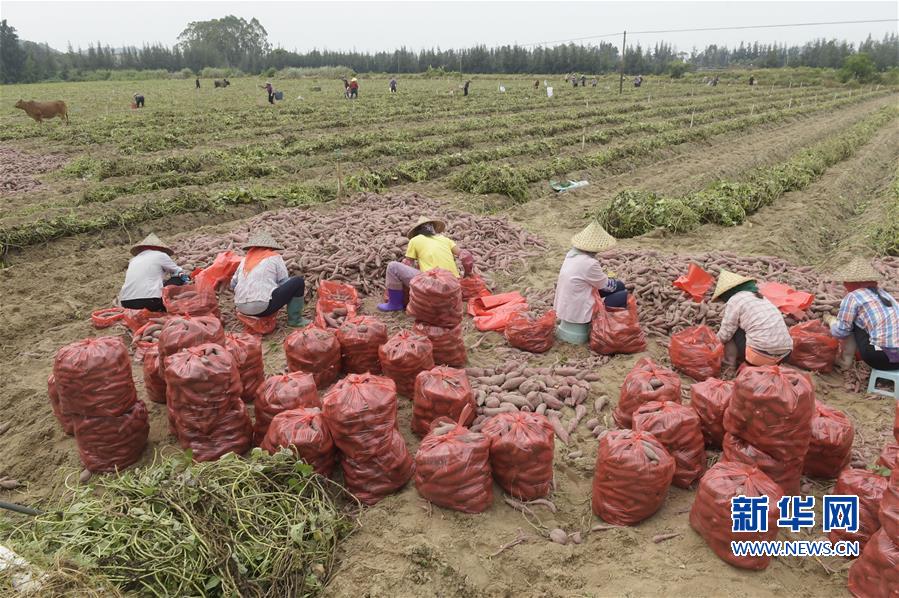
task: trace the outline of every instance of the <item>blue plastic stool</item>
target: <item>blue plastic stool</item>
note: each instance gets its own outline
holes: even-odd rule
[[[880,395],[884,396],[893,397],[899,400],[899,370],[887,371],[872,369],[867,390],[867,393]],[[876,385],[879,380],[892,381],[893,385],[893,392],[877,389]]]

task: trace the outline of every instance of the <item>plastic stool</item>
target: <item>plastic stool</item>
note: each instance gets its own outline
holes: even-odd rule
[[[564,342],[579,345],[586,344],[589,340],[590,328],[590,324],[574,324],[560,319],[556,329],[556,337]]]
[[[899,370],[887,371],[872,369],[867,390],[867,393],[880,395],[884,396],[893,397],[899,400]],[[888,381],[892,381],[893,385],[893,391],[880,390],[876,388],[876,383],[881,380]]]

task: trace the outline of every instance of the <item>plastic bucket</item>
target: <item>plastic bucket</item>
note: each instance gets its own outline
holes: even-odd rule
[[[556,337],[560,340],[567,343],[579,345],[588,343],[590,331],[590,324],[576,324],[559,320],[556,330]]]

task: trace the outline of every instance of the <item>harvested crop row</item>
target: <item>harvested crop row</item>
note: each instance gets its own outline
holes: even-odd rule
[[[10,147],[0,148],[0,195],[5,195],[29,191],[41,186],[40,182],[33,176],[59,168],[68,158],[59,154],[48,154],[44,155],[21,152]]]

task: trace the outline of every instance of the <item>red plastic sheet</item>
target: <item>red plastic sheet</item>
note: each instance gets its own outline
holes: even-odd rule
[[[196,317],[181,316],[168,319],[163,326],[158,343],[159,350],[160,368],[164,378],[167,365],[167,359],[181,350],[207,343],[215,343],[223,346],[225,342],[224,330],[219,319],[212,316],[200,316]]]
[[[848,589],[856,598],[895,598],[899,584],[899,545],[892,541],[882,529],[874,534],[866,545],[861,555],[852,565],[849,570]]]
[[[883,448],[877,459],[876,464],[891,470],[899,469],[899,443],[887,443]]]
[[[526,300],[519,292],[515,291],[494,295],[485,295],[470,300],[468,304],[468,313],[473,317],[476,328],[480,331],[493,331],[502,332],[510,319],[515,313],[528,311],[528,306]]]
[[[195,285],[199,290],[216,292],[216,291],[230,281],[241,263],[242,257],[231,251],[219,252],[211,264],[193,275]]]
[[[704,296],[714,283],[714,278],[708,273],[696,264],[691,263],[686,274],[679,277],[673,282],[673,286],[686,292],[696,302],[701,302]]]
[[[195,285],[184,285],[180,286],[170,285],[163,288],[162,299],[168,313],[174,315],[201,316],[220,316],[217,297],[215,291],[207,288],[200,288]]]
[[[718,462],[701,479],[689,517],[691,527],[702,537],[717,556],[729,564],[742,569],[759,570],[765,569],[770,563],[771,556],[735,556],[730,545],[731,541],[770,541],[775,539],[778,532],[777,521],[778,515],[777,502],[783,494],[779,486],[758,468],[746,464]],[[738,496],[754,497],[767,496],[769,507],[767,514],[767,532],[732,532],[732,506],[731,499]]]
[[[332,384],[337,378],[341,371],[341,346],[334,331],[313,327],[307,327],[293,332],[286,337],[283,344],[288,368],[291,372],[300,371],[313,374],[317,388],[323,390]]]
[[[893,469],[889,482],[888,487],[884,493],[880,504],[879,519],[883,530],[892,541],[899,546],[899,469]]]
[[[241,323],[245,333],[262,336],[272,333],[277,328],[277,313],[268,316],[260,317],[251,316],[243,314],[239,311],[235,309],[235,316]]]
[[[730,433],[726,433],[723,442],[723,451],[720,462],[733,462],[756,466],[764,472],[781,487],[784,493],[792,495],[800,494],[801,477],[803,462],[803,458],[776,459],[762,450],[748,443],[741,438]]]
[[[144,384],[149,400],[155,403],[166,404],[166,388],[165,381],[161,373],[159,356],[158,345],[152,344],[144,353],[142,361],[142,365]]]
[[[375,374],[381,374],[381,366],[379,358],[379,347],[388,341],[386,324],[372,316],[355,316],[347,319],[337,332],[337,338],[340,344],[341,350],[343,371],[347,373],[362,373],[369,372]]]
[[[556,311],[550,310],[537,319],[524,312],[515,312],[505,326],[504,335],[510,345],[520,350],[535,353],[544,353],[554,345],[555,335]]]
[[[462,321],[463,313],[462,290],[458,279],[450,272],[439,268],[435,268],[417,275],[409,283],[409,303],[407,307],[407,313],[417,321],[424,322],[434,326],[451,328],[457,325]]]
[[[612,525],[635,525],[651,516],[662,506],[675,472],[675,461],[663,446],[650,433],[628,430],[612,430],[600,438],[597,454],[592,490],[592,513]]]
[[[132,376],[130,358],[127,348],[119,337],[97,337],[74,342],[59,349],[56,354],[53,369],[61,414],[68,416],[78,415],[82,416],[103,417],[121,416],[130,411],[138,399]]]
[[[283,447],[290,448],[296,456],[312,466],[315,472],[324,476],[330,476],[335,468],[338,454],[331,435],[320,409],[315,407],[286,410],[276,415],[269,426],[260,446],[272,455]]]
[[[414,390],[416,376],[423,371],[429,370],[434,367],[433,348],[431,341],[426,337],[407,330],[401,330],[379,348],[379,358],[384,375],[394,380],[400,394],[411,398]]]
[[[644,332],[640,326],[636,304],[636,297],[632,294],[628,296],[626,308],[608,308],[598,294],[594,293],[594,306],[589,341],[591,350],[604,355],[637,353],[646,350],[646,340]]]
[[[324,319],[324,314],[329,313],[336,309],[347,309],[347,317],[355,316],[361,304],[357,290],[349,284],[330,280],[323,280],[319,282],[317,291],[316,312],[314,324],[320,328],[329,328]]]
[[[244,333],[226,333],[225,338],[225,347],[232,355],[239,371],[242,386],[241,397],[245,402],[253,402],[256,398],[256,394],[265,377],[261,339],[256,336]]]
[[[811,477],[832,479],[837,477],[842,470],[849,464],[854,436],[854,427],[848,416],[842,411],[831,408],[816,399],[815,404],[815,414],[811,421],[811,440],[804,462],[803,473]]]
[[[668,401],[680,403],[681,384],[679,376],[674,372],[666,368],[660,367],[649,358],[641,358],[627,375],[620,389],[619,401],[613,413],[614,420],[619,427],[626,428],[632,428],[632,413],[642,404],[654,401],[661,402]]]
[[[123,415],[113,416],[76,416],[72,418],[75,438],[80,458],[86,469],[95,472],[108,472],[121,470],[137,462],[141,457],[146,446],[149,432],[148,414],[143,401],[137,401]]]
[[[462,292],[462,300],[466,302],[474,298],[491,294],[483,278],[479,275],[475,274],[476,275],[467,276],[460,279],[460,284]]]
[[[831,336],[829,328],[819,320],[811,320],[792,326],[789,331],[790,335],[793,340],[793,348],[788,360],[789,364],[806,369],[825,373],[831,371],[839,351],[839,341]]]
[[[413,325],[412,331],[417,334],[425,336],[431,341],[434,364],[439,365],[445,365],[453,367],[464,367],[467,362],[467,353],[463,336],[462,323],[452,328],[445,328],[428,325],[420,322]]]
[[[476,404],[469,380],[464,370],[441,366],[419,373],[416,378],[413,395],[413,407],[411,425],[412,431],[421,438],[428,433],[431,422],[442,415],[455,421],[459,420],[466,406],[470,406],[470,419],[461,421],[461,425],[468,426],[474,418]]]
[[[254,440],[258,445],[264,438],[271,421],[281,412],[303,408],[321,407],[321,401],[318,395],[313,375],[301,371],[267,377],[258,390],[254,410],[256,420],[254,428]]]
[[[714,332],[706,324],[692,327],[672,335],[669,347],[669,356],[674,367],[696,380],[701,381],[719,375],[724,355],[724,347]]]
[[[716,448],[720,448],[725,432],[723,423],[725,411],[735,392],[735,383],[731,381],[725,381],[715,378],[709,378],[704,381],[691,384],[691,406],[697,413],[700,419],[704,438],[707,445]]]
[[[803,320],[806,316],[805,312],[811,305],[814,299],[814,295],[803,291],[798,291],[784,284],[775,282],[767,282],[759,285],[759,290],[762,295],[772,303],[779,308],[782,312]]]
[[[487,420],[482,427],[482,433],[490,439],[490,462],[495,480],[505,492],[520,500],[531,500],[543,497],[550,493],[553,479],[554,433],[552,428],[545,417],[536,413],[516,412],[499,414]]]
[[[699,416],[689,407],[673,402],[652,402],[641,405],[633,414],[633,430],[650,433],[664,446],[675,460],[676,467],[672,484],[682,488],[688,488],[702,476],[706,467],[706,455]]]
[[[71,417],[62,413],[59,404],[59,397],[54,375],[51,373],[48,378],[47,384],[48,386],[48,397],[51,404],[52,411],[57,419],[66,435],[74,435],[74,426]]]
[[[881,500],[890,481],[885,477],[875,472],[865,469],[846,468],[841,472],[831,494],[838,495],[855,495],[859,497],[859,506],[858,529],[855,533],[844,530],[833,530],[828,533],[828,537],[833,544],[839,541],[858,541],[862,549],[870,538],[881,526],[879,516]]]
[[[94,327],[98,329],[102,329],[110,327],[123,320],[124,316],[124,309],[121,307],[112,307],[95,310],[91,315],[91,321]]]

